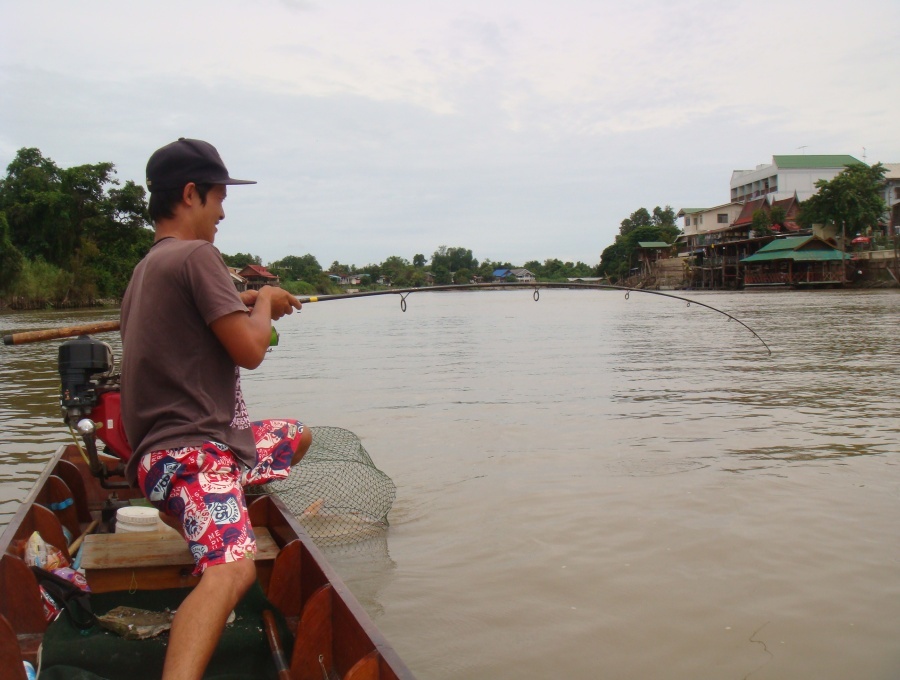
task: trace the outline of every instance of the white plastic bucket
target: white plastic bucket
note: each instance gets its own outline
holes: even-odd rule
[[[167,528],[165,524],[160,520],[158,511],[154,507],[138,506],[130,506],[117,509],[115,533],[148,532],[161,531]]]

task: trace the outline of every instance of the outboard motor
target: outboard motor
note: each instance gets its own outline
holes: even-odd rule
[[[73,426],[80,416],[90,414],[97,401],[97,383],[93,377],[102,374],[108,375],[112,371],[113,365],[112,349],[108,344],[95,339],[87,334],[59,345],[58,364],[61,381],[61,396],[60,401],[66,421]]]
[[[114,364],[112,350],[108,344],[95,339],[87,334],[61,344],[59,348],[58,365],[61,381],[60,403],[66,423],[83,438],[87,452],[91,473],[99,479],[104,488],[124,488],[128,486],[126,482],[111,483],[106,480],[112,476],[124,476],[124,464],[111,468],[99,460],[96,441],[98,437],[104,442],[115,441],[119,450],[112,452],[126,460],[131,452],[127,444],[119,415],[119,391],[117,379],[112,374]]]

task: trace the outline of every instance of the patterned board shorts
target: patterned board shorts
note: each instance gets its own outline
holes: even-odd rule
[[[138,472],[138,483],[147,498],[157,509],[180,520],[195,562],[194,575],[200,575],[209,566],[255,556],[256,540],[249,521],[243,486],[263,483],[288,477],[292,458],[299,445],[304,426],[296,420],[269,420],[250,423],[257,448],[257,464],[250,470],[236,461],[227,447],[215,442],[207,442],[202,445],[150,452],[141,457]]]

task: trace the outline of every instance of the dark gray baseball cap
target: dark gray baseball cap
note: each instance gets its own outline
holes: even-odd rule
[[[209,143],[201,140],[182,138],[154,151],[147,164],[146,171],[146,182],[149,192],[183,188],[187,183],[233,185],[256,184],[256,181],[231,178],[217,150]]]

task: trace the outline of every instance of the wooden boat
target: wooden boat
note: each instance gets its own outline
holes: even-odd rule
[[[38,652],[49,623],[45,619],[38,581],[15,548],[37,530],[46,542],[58,547],[69,561],[81,542],[86,579],[94,594],[138,589],[190,588],[197,580],[189,575],[193,564],[183,538],[174,532],[146,533],[102,533],[112,510],[140,494],[135,490],[103,490],[73,444],[58,450],[0,538],[0,667],[3,678],[25,680],[24,660],[38,667]],[[292,678],[342,678],[346,680],[413,678],[411,674],[301,526],[276,495],[262,495],[250,504],[251,520],[261,545],[257,565],[259,585],[268,600],[283,616],[295,641],[289,663]],[[105,465],[117,465],[119,460],[100,454]],[[67,547],[64,528],[76,539]]]
[[[79,551],[95,614],[100,614],[99,600],[107,608],[143,596],[185,594],[198,580],[190,574],[194,564],[184,539],[175,531],[116,533],[112,528],[117,509],[139,500],[140,491],[108,478],[123,462],[116,456],[86,450],[77,441],[58,450],[0,538],[0,676],[12,680],[26,680],[25,660],[44,672],[57,627],[71,627],[63,613],[52,623],[46,619],[39,580],[21,555],[21,545],[36,532],[71,562]],[[261,640],[250,642],[257,647],[264,645],[268,655],[268,673],[257,667],[249,677],[331,680],[408,679],[414,677],[283,502],[275,495],[248,497],[250,516],[259,545],[256,566],[263,608],[271,608],[279,618],[280,631],[257,620],[250,626]],[[99,642],[115,635],[102,631],[86,636],[74,633],[78,657],[92,659],[91,645],[98,644],[96,656],[114,658]],[[165,646],[162,642],[147,667],[161,667]],[[221,654],[236,653],[231,642],[219,645],[212,663]],[[154,677],[130,672],[126,675],[92,675],[83,677]],[[149,640],[129,641],[131,651]],[[79,658],[72,658],[71,666],[81,668]],[[231,664],[227,657],[219,665]]]

